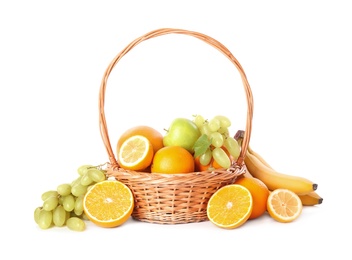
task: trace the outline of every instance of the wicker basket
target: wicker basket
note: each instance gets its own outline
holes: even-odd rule
[[[164,224],[177,224],[199,222],[208,220],[206,211],[207,207],[207,203],[213,193],[223,186],[233,183],[237,177],[245,172],[246,168],[244,162],[244,158],[250,138],[252,117],[253,113],[253,100],[251,90],[245,74],[241,65],[226,47],[216,40],[206,35],[197,32],[179,29],[164,28],[152,31],[134,40],[121,51],[111,62],[104,73],[100,88],[99,104],[100,116],[99,115],[101,136],[107,151],[109,162],[107,168],[107,176],[113,177],[127,185],[133,192],[135,200],[135,206],[132,216],[135,219],[146,222]],[[167,34],[180,34],[192,36],[201,40],[217,49],[222,53],[234,64],[241,76],[247,100],[247,119],[239,158],[234,163],[233,161],[230,169],[221,169],[211,172],[206,171],[183,174],[165,174],[131,171],[122,169],[119,165],[113,152],[109,138],[107,125],[104,111],[105,93],[108,78],[113,68],[122,57],[143,41]]]

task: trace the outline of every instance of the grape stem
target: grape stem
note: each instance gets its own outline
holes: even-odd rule
[[[91,168],[96,168],[100,170],[103,170],[103,167],[109,164],[110,163],[106,162],[95,166],[88,167]]]

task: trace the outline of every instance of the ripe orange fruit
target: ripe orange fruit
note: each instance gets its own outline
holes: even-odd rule
[[[241,177],[236,179],[235,184],[238,184],[243,186],[247,188],[250,192],[252,196],[253,200],[253,209],[249,219],[254,219],[262,215],[266,212],[267,208],[267,200],[270,193],[269,189],[267,187],[261,180],[257,178],[245,177]]]
[[[302,211],[303,206],[299,196],[295,193],[287,189],[276,189],[270,193],[267,203],[267,210],[271,217],[277,221],[285,223],[290,222],[298,218]]]
[[[244,224],[248,219],[252,211],[253,206],[253,202],[251,194],[248,189],[241,185],[234,184],[224,186],[215,192],[210,198],[208,202],[207,209],[207,215],[210,221],[217,226],[222,228],[231,229],[236,228]]]
[[[85,195],[83,200],[83,204],[84,212],[89,220],[99,226],[104,227],[116,227],[126,222],[132,213],[134,206],[134,198],[132,193],[130,189],[124,184],[118,181],[112,180],[106,180],[95,184],[89,189]]]
[[[163,136],[160,132],[153,128],[148,126],[142,125],[138,126],[136,126],[128,129],[121,135],[117,143],[117,154],[119,154],[119,151],[122,144],[126,139],[132,136],[137,135],[141,135],[146,137],[151,143],[153,147],[154,153],[164,146],[163,143]]]
[[[130,137],[123,142],[121,146],[120,151],[118,155],[118,161],[121,167],[125,169],[138,171],[146,169],[151,164],[153,157],[154,153],[153,152],[153,148],[151,142],[145,137],[141,135],[136,135]]]
[[[166,146],[157,151],[154,156],[151,167],[151,173],[166,173],[168,174],[173,173],[187,173],[194,172],[195,165],[193,155],[189,151],[184,148],[180,146]]]

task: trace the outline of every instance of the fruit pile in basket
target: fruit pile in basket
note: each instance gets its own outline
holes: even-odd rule
[[[123,168],[127,170],[141,171],[155,173],[165,173],[169,174],[182,173],[186,173],[223,168],[230,168],[232,160],[236,160],[240,153],[240,147],[237,141],[230,135],[229,130],[231,123],[227,117],[218,115],[209,120],[205,120],[202,116],[196,114],[193,119],[183,118],[177,118],[172,121],[169,127],[164,134],[148,126],[139,126],[133,127],[125,131],[119,139],[117,146],[117,156],[119,165]]]
[[[184,174],[196,172],[210,172],[221,170],[225,171],[230,168],[240,155],[243,131],[238,131],[236,135],[230,132],[231,121],[225,116],[218,115],[206,120],[202,115],[196,115],[191,118],[175,118],[163,134],[150,126],[135,126],[125,130],[118,140],[116,147],[116,155],[119,167],[127,171],[138,171],[153,174]],[[322,203],[322,199],[315,191],[318,185],[305,178],[280,173],[276,171],[258,154],[248,147],[245,157],[246,172],[235,179],[234,183],[225,186],[216,191],[209,200],[207,206],[207,215],[209,220],[218,227],[232,229],[243,225],[247,220],[256,219],[267,213],[274,219],[280,222],[290,222],[298,218],[304,205],[316,205]],[[42,193],[42,205],[36,208],[34,214],[35,221],[41,229],[47,229],[54,226],[59,227],[66,226],[73,231],[83,231],[88,220],[101,227],[116,227],[126,222],[131,215],[135,204],[133,192],[123,183],[113,178],[109,178],[104,169],[104,165],[82,165],[78,170],[78,176],[73,182],[61,184],[55,189]]]

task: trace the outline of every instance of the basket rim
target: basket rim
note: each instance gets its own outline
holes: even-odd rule
[[[100,133],[108,155],[108,159],[112,167],[119,167],[115,154],[112,148],[109,136],[105,114],[104,105],[105,107],[105,93],[109,76],[115,66],[122,58],[122,57],[139,44],[149,39],[169,34],[180,34],[194,37],[210,45],[218,50],[228,58],[235,66],[241,77],[245,93],[247,104],[247,112],[246,125],[241,145],[241,151],[239,157],[237,158],[236,165],[244,166],[244,160],[251,136],[253,112],[253,97],[249,82],[243,68],[239,62],[230,51],[230,50],[221,43],[213,38],[205,34],[199,32],[182,29],[172,28],[161,28],[149,32],[139,37],[132,41],[114,57],[106,69],[103,75],[100,86],[99,97],[99,123]]]
[[[164,179],[162,178],[171,179],[179,179],[183,180],[188,179],[192,179],[201,176],[206,176],[210,178],[215,177],[219,175],[228,175],[234,177],[241,175],[246,169],[245,165],[238,165],[236,164],[227,169],[222,168],[210,170],[201,171],[197,171],[186,173],[156,173],[141,171],[136,171],[132,170],[124,169],[116,165],[109,164],[106,168],[107,173],[109,177],[115,177],[117,180],[119,175],[126,175],[124,176],[130,175],[130,176],[134,175],[139,177],[143,176],[147,176],[153,179]]]

